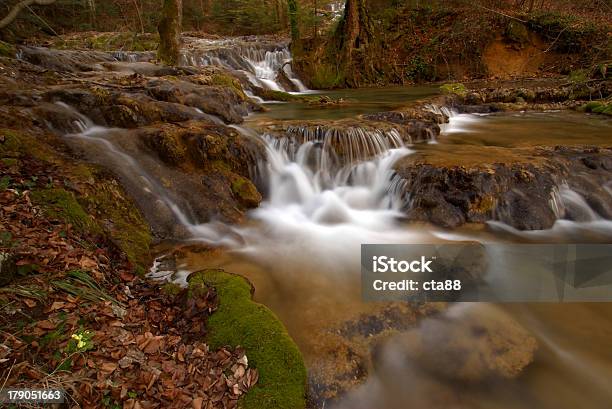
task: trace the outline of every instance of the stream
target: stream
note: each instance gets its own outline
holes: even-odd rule
[[[395,176],[394,166],[400,159],[420,153],[443,163],[448,160],[476,163],[482,159],[473,152],[474,147],[521,148],[526,146],[588,144],[601,145],[612,132],[611,120],[572,112],[504,113],[486,115],[454,114],[436,139],[424,144],[406,145],[394,131],[356,131],[343,142],[350,155],[341,161],[326,137],[315,135],[302,141],[257,133],[254,129],[262,122],[288,120],[337,119],[395,109],[407,102],[437,94],[437,87],[404,87],[400,88],[330,91],[326,95],[345,103],[329,108],[296,103],[267,103],[268,111],[249,115],[245,124],[234,129],[265,144],[266,158],[253,170],[267,188],[262,205],[249,213],[247,223],[233,226],[219,222],[200,223],[190,208],[188,199],[197,200],[197,188],[187,184],[181,193],[167,192],[162,177],[181,179],[180,175],[145,157],[136,157],[124,130],[97,127],[86,117],[79,115],[78,131],[67,136],[93,156],[107,156],[130,190],[142,190],[151,209],[171,215],[179,240],[160,244],[151,277],[184,283],[189,272],[218,267],[247,277],[256,287],[255,299],[271,308],[280,317],[301,349],[310,368],[318,368],[336,345],[329,333],[362,316],[376,316],[381,306],[360,301],[360,244],[365,243],[440,243],[471,239],[485,243],[508,242],[583,242],[612,243],[612,222],[597,214],[574,190],[561,190],[559,197],[562,206],[578,208],[588,217],[579,221],[560,218],[550,230],[520,231],[493,219],[483,227],[466,226],[455,230],[405,222],[402,217],[401,180]],[[612,402],[612,390],[607,383],[612,377],[612,305],[600,303],[526,304],[494,305],[475,303],[454,305],[437,315],[422,319],[415,330],[426,334],[448,321],[476,319],[479,309],[495,317],[510,316],[522,324],[540,343],[534,361],[518,378],[462,385],[413,364],[402,354],[401,339],[378,348],[377,357],[367,379],[329,407],[353,409],[462,407],[471,408],[605,408]],[[182,56],[187,65],[218,65],[243,72],[254,85],[293,92],[309,92],[285,63],[291,58],[285,45],[260,44],[235,46],[216,41],[200,40]],[[163,255],[176,252],[174,268],[167,268]],[[279,68],[285,73],[289,85],[274,80]],[[140,55],[122,55],[124,61],[139,62]],[[199,251],[214,245],[219,251]],[[606,186],[612,202],[612,184]]]

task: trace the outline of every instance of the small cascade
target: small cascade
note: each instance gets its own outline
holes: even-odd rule
[[[249,215],[256,223],[243,226],[231,226],[220,224],[205,224],[192,227],[191,232],[195,238],[205,242],[225,245],[261,263],[278,262],[272,269],[284,266],[312,266],[313,259],[322,271],[349,272],[358,271],[358,254],[361,243],[415,243],[432,237],[429,232],[407,229],[397,222],[402,217],[401,208],[405,199],[404,182],[393,170],[397,161],[414,151],[405,147],[397,132],[373,132],[369,134],[354,130],[342,137],[330,131],[314,130],[307,132],[295,128],[287,131],[283,137],[266,135],[262,136],[267,152],[267,159],[260,163],[260,173],[265,177],[268,190],[266,200]],[[339,162],[336,147],[352,152],[353,161]],[[334,138],[350,138],[341,143],[331,143]]]
[[[233,40],[188,39],[186,48],[182,52],[180,64],[190,66],[217,66],[232,70],[236,70],[244,73],[253,85],[266,89],[290,92],[294,91],[301,92],[309,91],[291,70],[291,61],[292,57],[287,44],[281,44],[266,42],[244,42],[239,39]]]
[[[56,105],[73,118],[72,122],[77,132],[68,132],[65,136],[87,152],[97,162],[114,169],[128,190],[134,193],[134,197],[138,201],[150,220],[157,220],[161,226],[165,224],[169,232],[179,237],[183,236],[187,233],[195,218],[188,202],[179,198],[163,185],[159,176],[151,173],[150,169],[160,169],[164,167],[154,160],[151,164],[143,157],[136,158],[132,156],[120,145],[118,141],[128,141],[136,139],[127,134],[128,130],[116,128],[108,128],[96,125],[87,117],[65,103],[57,102]]]
[[[393,128],[385,130],[350,126],[346,127],[304,126],[288,126],[281,137],[271,141],[276,147],[285,150],[291,159],[295,159],[295,155],[303,144],[309,143],[323,152],[321,162],[317,165],[323,170],[332,172],[340,166],[350,165],[379,156],[392,149],[404,147],[404,142],[399,132]]]

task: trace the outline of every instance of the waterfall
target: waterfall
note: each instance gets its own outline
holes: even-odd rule
[[[234,40],[222,40],[192,39],[187,43],[188,47],[182,50],[181,57],[181,64],[193,66],[217,66],[227,69],[240,71],[246,75],[252,85],[266,89],[289,92],[293,91],[304,92],[308,90],[292,71],[291,64],[292,57],[287,44],[280,44],[261,42],[243,42],[238,39]]]
[[[180,57],[180,65],[200,67],[207,66],[215,66],[244,74],[253,86],[271,90],[290,92],[305,92],[310,91],[294,73],[291,66],[292,56],[287,43],[255,38],[236,38],[217,40],[184,37],[184,45]],[[150,51],[142,52],[115,51],[110,56],[118,61],[133,63],[140,62],[147,62],[155,59],[155,53]]]

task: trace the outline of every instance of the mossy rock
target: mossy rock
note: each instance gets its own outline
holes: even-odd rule
[[[310,79],[311,88],[318,89],[328,89],[342,87],[345,85],[346,81],[345,75],[342,73],[337,71],[336,67],[330,65],[324,64],[318,64],[315,69]]]
[[[78,34],[69,38],[59,38],[51,45],[55,48],[62,49],[91,49],[101,51],[113,51],[117,50],[130,51],[153,51],[157,49],[159,41],[159,37],[157,34],[145,33],[144,34],[132,32],[110,32],[106,33],[98,33],[88,36],[84,36]]]
[[[462,97],[466,96],[467,92],[466,88],[463,84],[459,83],[448,83],[441,86],[440,87],[440,91],[444,94],[453,94],[458,95]]]
[[[51,189],[33,190],[31,193],[31,198],[34,203],[42,208],[47,217],[54,219],[61,220],[72,225],[79,231],[90,234],[100,234],[102,230],[95,220],[89,216],[78,202],[72,193],[60,188],[49,188]]]
[[[262,199],[261,195],[253,183],[249,180],[241,176],[236,175],[231,183],[231,188],[233,196],[244,206],[248,208],[253,208],[258,206]]]
[[[11,156],[18,155],[22,149],[23,141],[19,133],[15,131],[7,129],[0,129],[0,153],[4,156]]]
[[[4,42],[0,40],[0,57],[5,57],[14,58],[16,53],[16,50],[14,46],[8,43]]]
[[[240,96],[242,101],[248,100],[248,98],[245,93],[239,80],[229,75],[218,73],[212,75],[210,83],[215,86],[227,87],[233,89]]]
[[[51,161],[52,156],[51,151],[45,144],[41,143],[34,137],[13,129],[0,129],[0,155],[9,158],[17,158],[25,154],[33,157],[39,160],[47,162]]]
[[[96,185],[88,194],[80,199],[89,212],[96,215],[97,220],[105,220],[104,226],[108,235],[127,256],[130,261],[139,269],[141,264],[147,264],[150,256],[149,251],[152,240],[150,229],[139,210],[132,201],[128,199],[122,188],[113,180],[92,172]]]
[[[205,270],[192,274],[189,278],[189,286],[191,291],[210,286],[215,288],[219,297],[219,307],[210,317],[208,323],[208,344],[215,349],[224,346],[241,346],[245,348],[250,365],[259,370],[259,380],[257,385],[241,398],[239,405],[244,409],[305,409],[306,369],[300,352],[275,314],[266,307],[252,300],[252,287],[244,278],[227,273],[222,270]]]

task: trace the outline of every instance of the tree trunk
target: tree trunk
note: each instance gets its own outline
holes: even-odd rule
[[[57,0],[23,0],[13,6],[13,7],[5,17],[0,20],[0,30],[6,27],[13,22],[22,10],[32,5],[49,5],[55,2]]]
[[[341,48],[347,63],[351,60],[353,51],[360,48],[365,47],[370,43],[373,37],[372,29],[367,11],[365,0],[347,0],[346,2],[341,35]]]
[[[168,65],[178,65],[180,55],[180,51],[182,22],[182,0],[164,0],[161,19],[158,25],[158,31],[160,35],[160,41],[158,49],[158,57],[161,62]]]
[[[297,0],[288,0],[288,11],[291,31],[292,45],[294,47],[298,45],[300,40],[300,34],[298,22],[298,5]]]

